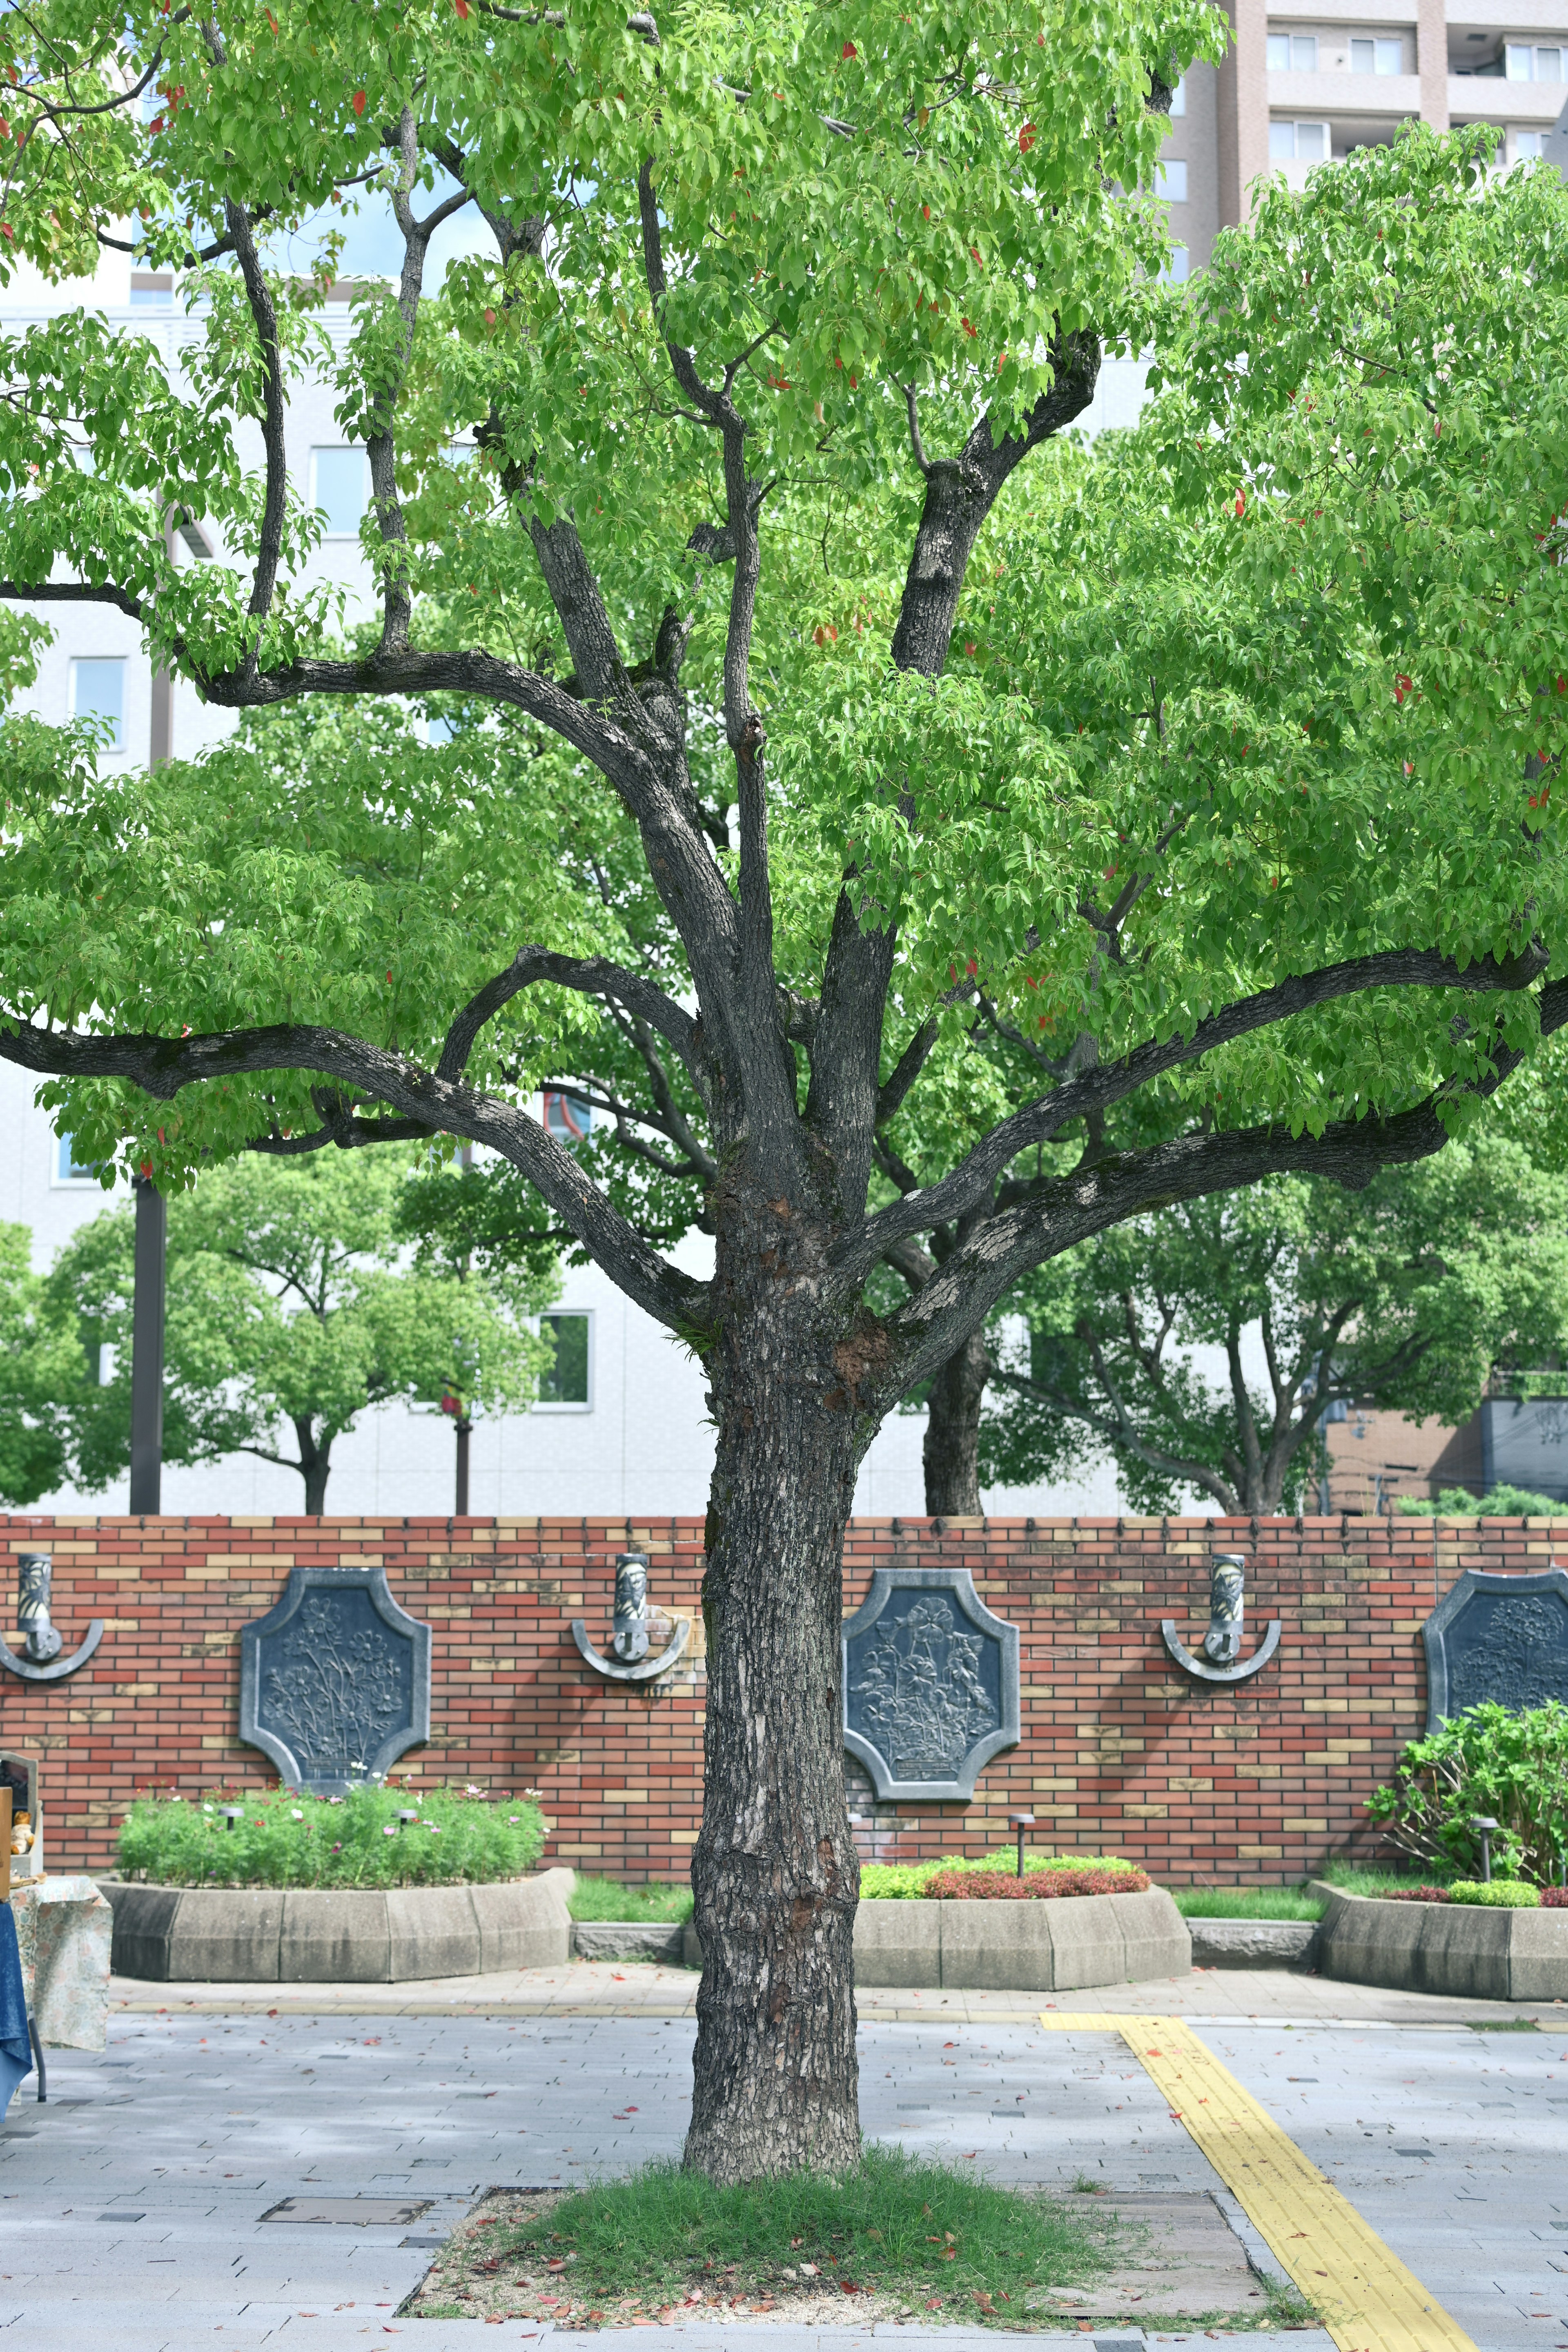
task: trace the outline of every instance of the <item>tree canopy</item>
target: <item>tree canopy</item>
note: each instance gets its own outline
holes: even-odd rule
[[[1316,1508],[1320,1418],[1335,1404],[1373,1404],[1457,1424],[1475,1411],[1494,1371],[1560,1362],[1568,1339],[1568,1176],[1538,1167],[1522,1147],[1483,1131],[1415,1168],[1387,1170],[1354,1193],[1318,1178],[1273,1177],[1243,1192],[1203,1197],[1132,1220],[1035,1271],[1014,1297],[1029,1321],[1028,1357],[1015,1366],[999,1344],[1001,1407],[981,1425],[981,1457],[987,1480],[1016,1485],[1057,1475],[1088,1454],[1110,1455],[1135,1510],[1175,1512],[1192,1487],[1225,1514],[1245,1516]],[[1225,1367],[1217,1383],[1191,1357],[1198,1348],[1220,1350]]]
[[[535,1311],[554,1293],[551,1273],[521,1276],[514,1265],[499,1289],[486,1276],[406,1266],[397,1216],[406,1194],[447,1179],[411,1175],[406,1151],[272,1161],[252,1158],[216,1168],[169,1204],[163,1457],[185,1465],[243,1452],[300,1473],[306,1514],[323,1511],[333,1445],[368,1407],[396,1402],[437,1405],[450,1392],[469,1411],[504,1411],[529,1402],[550,1349],[510,1310]],[[123,1474],[130,1461],[132,1336],[133,1318],[133,1211],[123,1204],[88,1221],[64,1246],[46,1286],[55,1316],[75,1323],[90,1377],[73,1379],[58,1401],[75,1480],[91,1493]],[[100,1360],[112,1367],[107,1381],[95,1378]]]
[[[8,725],[7,827],[0,849],[0,1052],[33,1074],[81,1148],[177,1189],[222,1159],[461,1137],[509,1160],[586,1255],[701,1358],[718,1437],[707,1546],[707,1779],[693,1887],[705,1958],[689,2161],[725,2179],[858,2157],[851,1946],[857,1870],[842,1796],[839,1552],[857,1465],[885,1412],[946,1365],[1033,1267],[1153,1206],[1295,1171],[1352,1183],[1436,1151],[1568,1014],[1552,776],[1568,718],[1561,673],[1568,196],[1550,172],[1488,178],[1489,136],[1414,131],[1291,191],[1273,185],[1186,303],[1157,285],[1165,226],[1150,185],[1173,83],[1222,33],[1207,0],[811,9],[790,0],[635,14],[587,0],[533,13],[486,1],[117,10],[61,0],[0,20],[14,77],[0,248],[68,271],[103,238],[184,274],[194,304],[178,361],[79,310],[4,339],[0,594],[29,608],[97,597],[138,620],[152,655],[228,709],[448,697],[460,731],[432,749],[390,711],[342,761],[294,770],[259,726],[198,762],[101,777],[84,735]],[[374,618],[338,612],[286,461],[289,400],[314,372],[369,458]],[[323,331],[322,285],[268,267],[273,240],[377,181],[404,246],[398,282],[362,287],[346,333]],[[1134,442],[1054,465],[1048,446],[1089,404],[1105,344],[1154,349],[1157,403]],[[626,1085],[624,1173],[563,1146],[532,1115],[533,1088],[578,1066]],[[668,1258],[662,1201],[695,1178],[715,1263],[707,1279]],[[434,226],[471,205],[492,244],[426,284]],[[207,528],[217,560],[183,563],[176,517]]]

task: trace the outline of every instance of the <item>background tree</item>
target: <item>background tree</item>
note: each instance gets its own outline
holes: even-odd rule
[[[101,783],[79,743],[12,726],[0,890],[0,1052],[33,1074],[83,1150],[150,1165],[168,1188],[223,1157],[460,1137],[510,1160],[612,1280],[701,1357],[717,1433],[704,1600],[709,1633],[704,1812],[692,1874],[705,1960],[687,2161],[723,2179],[858,2157],[851,1957],[857,1870],[842,1788],[840,1544],[858,1465],[887,1410],[950,1360],[1031,1267],[1152,1206],[1292,1171],[1363,1180],[1433,1152],[1568,1013],[1558,823],[1523,764],[1563,747],[1561,516],[1568,510],[1564,189],[1546,172],[1485,179],[1486,138],[1413,135],[1262,202],[1184,310],[1152,286],[1165,236],[1158,208],[1116,195],[1151,182],[1171,83],[1219,34],[1206,0],[1020,14],[864,1],[854,21],[785,0],[631,18],[596,0],[543,13],[299,5],[169,18],[57,5],[0,24],[15,52],[12,242],[50,268],[73,239],[135,222],[138,257],[200,268],[201,333],[175,383],[159,353],[69,314],[9,342],[0,432],[0,589],[16,598],[107,597],[217,707],[443,693],[521,714],[541,743],[539,788],[499,793],[464,744],[389,752],[373,793],[270,768],[252,743]],[[637,1087],[635,1127],[679,1167],[706,1161],[711,1278],[684,1273],[531,1111],[532,1089],[611,1031]],[[370,456],[378,625],[342,652],[284,464],[290,383],[314,364]],[[1152,667],[1101,633],[1079,677],[984,681],[988,610],[1026,649],[1100,602],[1178,508],[1198,516],[1192,620]],[[366,289],[343,346],[315,340],[310,291],[268,277],[256,238],[381,169],[406,253],[398,287]],[[1089,403],[1103,337],[1159,338],[1167,388],[1110,509],[1025,464]],[[1003,1115],[908,1192],[876,1162],[983,997],[996,1012]],[[177,95],[144,135],[128,104],[50,173],[78,107],[121,85],[126,60]],[[447,203],[479,206],[496,247],[424,287],[429,228]],[[597,906],[563,885],[559,814],[569,782],[584,843],[615,845]],[[165,553],[168,505],[198,506],[226,554],[185,570]],[[1059,559],[1036,570],[1028,483],[1054,514]],[[816,614],[796,594],[809,542],[826,553]],[[239,418],[259,424],[263,472],[242,469]],[[893,1265],[910,1295],[879,1309],[871,1288]],[[467,429],[483,463],[446,457]]]
[[[1015,1296],[1030,1326],[1027,1366],[1010,1367],[1003,1346],[994,1378],[1006,1396],[981,1430],[982,1475],[1005,1484],[1057,1475],[1086,1454],[1110,1457],[1132,1507],[1148,1513],[1176,1511],[1191,1488],[1229,1516],[1313,1508],[1321,1415],[1335,1402],[1371,1404],[1458,1423],[1475,1410],[1496,1367],[1536,1368],[1561,1359],[1568,1334],[1568,1177],[1539,1169],[1520,1145],[1481,1134],[1415,1169],[1385,1171],[1355,1194],[1315,1178],[1274,1177],[1244,1192],[1209,1196],[1137,1218],[1036,1271]],[[1226,1370],[1218,1384],[1190,1360],[1194,1347],[1222,1349]]]
[[[244,1451],[300,1475],[307,1515],[323,1512],[333,1445],[368,1407],[394,1402],[437,1403],[451,1390],[469,1411],[501,1412],[531,1402],[550,1347],[518,1319],[553,1297],[553,1274],[509,1269],[504,1300],[486,1278],[402,1266],[396,1215],[404,1195],[436,1179],[412,1176],[406,1152],[237,1162],[214,1170],[169,1205],[163,1452],[170,1462],[189,1465]],[[73,1318],[90,1363],[105,1345],[114,1350],[108,1383],[76,1385],[65,1411],[74,1476],[89,1492],[123,1475],[129,1464],[134,1213],[121,1205],[87,1223],[64,1246],[47,1285],[55,1313]]]
[[[0,1502],[12,1508],[25,1508],[63,1483],[65,1472],[64,1407],[84,1382],[86,1370],[72,1326],[55,1310],[43,1281],[31,1269],[31,1237],[26,1225],[0,1223]]]

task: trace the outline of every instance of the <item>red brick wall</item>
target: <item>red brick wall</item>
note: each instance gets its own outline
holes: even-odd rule
[[[1552,1522],[1492,1522],[1464,1528],[1416,1519],[854,1521],[847,1534],[845,1607],[858,1604],[876,1563],[967,1564],[987,1605],[1020,1628],[1024,1740],[983,1773],[973,1804],[875,1808],[861,1779],[862,1849],[886,1858],[984,1850],[1005,1840],[1008,1811],[1032,1811],[1045,1849],[1123,1852],[1170,1882],[1249,1883],[1296,1877],[1348,1845],[1373,1851],[1361,1804],[1426,1718],[1420,1624],[1465,1566],[1535,1570],[1552,1559]],[[52,1519],[18,1515],[4,1522],[6,1549],[53,1551],[55,1621],[73,1648],[94,1614],[107,1621],[101,1648],[79,1675],[49,1686],[0,1675],[0,1745],[43,1751],[48,1866],[106,1868],[128,1800],[154,1782],[193,1793],[222,1780],[265,1786],[271,1768],[237,1738],[238,1629],[278,1600],[291,1564],[384,1564],[394,1595],[434,1628],[433,1740],[403,1766],[421,1782],[471,1780],[501,1790],[539,1788],[554,1828],[548,1856],[628,1880],[683,1876],[699,1827],[703,1696],[700,1520]],[[693,1621],[693,1654],[658,1688],[607,1686],[579,1660],[568,1627],[581,1614],[599,1647],[608,1637],[615,1553],[634,1544],[650,1553],[652,1601]],[[1194,1685],[1166,1660],[1158,1621],[1173,1616],[1192,1647],[1206,1627],[1208,1558],[1218,1548],[1249,1556],[1247,1650],[1269,1616],[1284,1621],[1280,1654],[1255,1681],[1227,1693]],[[12,1618],[16,1574],[0,1569],[0,1625]]]

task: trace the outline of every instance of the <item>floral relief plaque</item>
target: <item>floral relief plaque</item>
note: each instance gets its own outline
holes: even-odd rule
[[[1555,1699],[1568,1704],[1568,1573],[1556,1567],[1538,1574],[1505,1574],[1467,1570],[1422,1629],[1427,1665],[1428,1699],[1427,1733],[1475,1704],[1491,1700],[1517,1712]]]
[[[877,1570],[867,1601],[843,1628],[843,1677],[846,1747],[868,1769],[878,1798],[970,1799],[982,1766],[1019,1738],[1019,1633],[981,1602],[967,1569]]]
[[[391,1596],[383,1567],[369,1569],[296,1568],[275,1608],[241,1632],[240,1737],[269,1756],[285,1783],[320,1794],[339,1794],[364,1781],[379,1780],[405,1750],[429,1738],[431,1634],[429,1627],[407,1614]]]

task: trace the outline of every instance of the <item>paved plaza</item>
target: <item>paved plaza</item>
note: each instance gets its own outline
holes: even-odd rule
[[[593,1969],[598,2013],[526,2012],[530,1986],[515,1979],[513,2011],[395,2014],[367,2000],[319,2014],[226,2009],[209,1995],[186,2008],[184,1989],[121,1985],[106,2054],[54,2053],[47,2106],[25,2084],[0,2134],[0,2207],[5,2214],[0,2326],[35,2352],[184,2352],[192,2346],[327,2352],[405,2336],[422,2351],[590,2340],[531,2322],[425,2321],[399,2315],[447,2231],[489,2187],[559,2185],[679,2150],[689,2107],[691,2021],[657,2011],[656,1969]],[[1568,2027],[1521,2032],[1502,2007],[1376,1995],[1384,2015],[1361,2014],[1363,1995],[1311,1979],[1237,1972],[1178,1987],[1194,2029],[1485,2352],[1568,2343]],[[868,2133],[1009,2181],[1065,2191],[1090,2178],[1120,2198],[1213,2197],[1266,2273],[1272,2260],[1153,2083],[1113,2032],[1045,2029],[1017,1994],[1007,2015],[881,2015],[868,1997],[861,2042],[863,2118]],[[842,2352],[902,2328],[826,2330],[710,2319],[639,2333],[705,2352],[743,2336],[761,2352]],[[1126,2298],[1114,2319],[1032,2338],[1043,2346],[1205,2343],[1204,2335],[1142,2327]],[[374,2226],[264,2219],[284,2199],[392,2200],[405,2210]],[[1125,1986],[1064,1999],[1062,2008],[1155,2011],[1159,1988]],[[1313,2329],[1248,2336],[1252,2346],[1331,2352],[1329,2336]],[[972,2352],[977,2331],[920,2329],[921,2339]],[[1349,2016],[1320,2013],[1335,1995]]]

